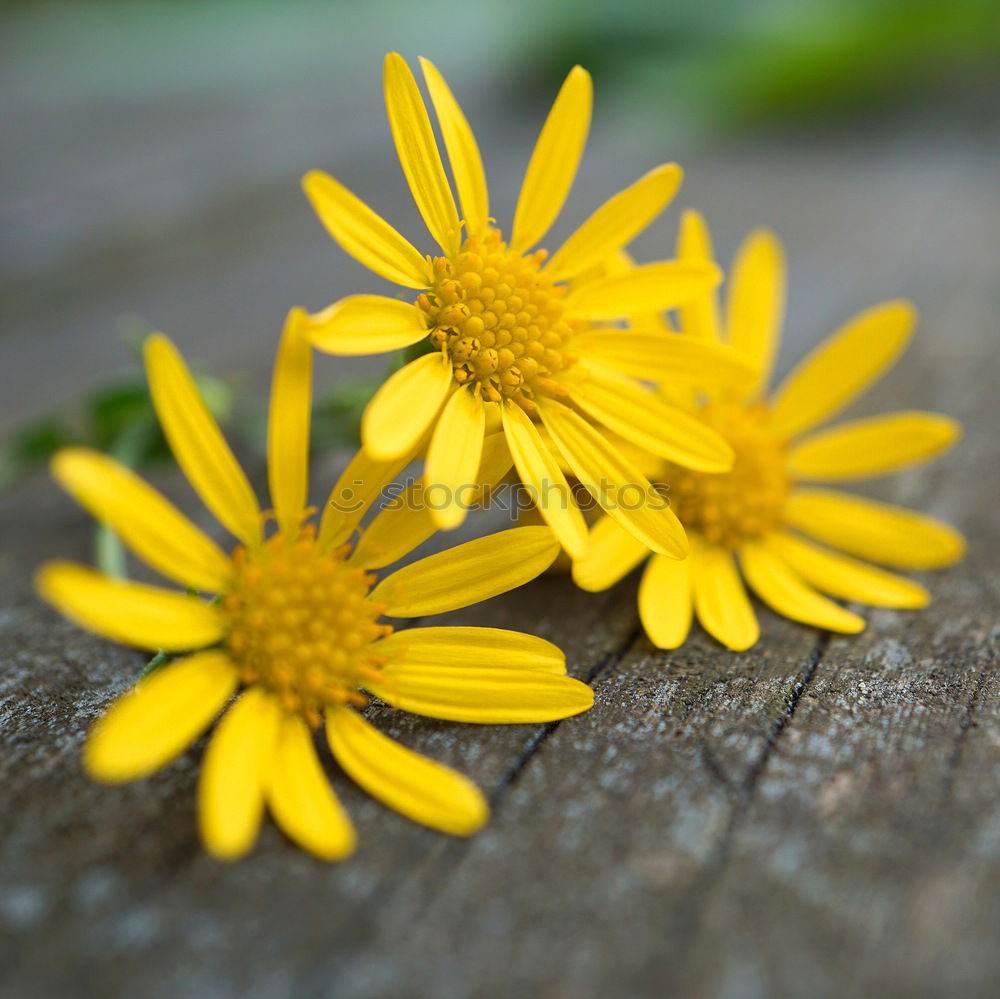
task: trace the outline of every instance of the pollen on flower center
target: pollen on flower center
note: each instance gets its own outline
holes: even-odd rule
[[[240,546],[233,555],[235,579],[220,603],[228,621],[226,644],[245,684],[262,684],[274,693],[287,711],[301,713],[312,726],[318,726],[325,706],[350,702],[363,704],[366,698],[357,689],[383,665],[371,643],[392,629],[376,622],[385,607],[367,598],[374,577],[344,563],[347,548],[325,553],[318,548],[313,527],[304,527],[296,539],[276,533],[255,553]]]
[[[565,307],[566,285],[555,284],[540,268],[547,254],[543,249],[527,256],[509,252],[498,229],[492,228],[482,235],[470,235],[454,258],[438,257],[433,260],[434,284],[418,298],[417,305],[424,314],[432,344],[446,353],[452,364],[455,378],[460,384],[478,383],[486,401],[499,402],[508,397],[530,411],[534,397],[540,394],[564,394],[552,377],[575,361],[566,349],[566,342],[581,324]]]
[[[735,455],[732,471],[713,475],[670,464],[663,476],[669,487],[673,510],[686,528],[697,531],[711,543],[735,550],[747,539],[763,535],[778,524],[792,483],[787,471],[786,445],[767,428],[768,411],[762,404],[749,408],[709,402],[701,411],[702,419],[732,445]]]

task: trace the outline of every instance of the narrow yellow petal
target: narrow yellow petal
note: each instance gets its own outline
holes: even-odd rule
[[[574,558],[582,557],[586,553],[588,541],[587,526],[557,459],[541,437],[537,427],[520,407],[512,403],[505,403],[502,408],[504,432],[519,476],[524,484],[531,492],[536,507],[563,547]]]
[[[843,633],[854,634],[864,630],[865,620],[824,597],[806,583],[770,545],[767,540],[745,542],[740,551],[740,561],[748,583],[760,598],[779,614],[816,627]]]
[[[347,541],[371,505],[384,489],[414,457],[423,441],[397,458],[386,461],[377,461],[363,450],[359,450],[351,460],[335,484],[323,509],[318,540],[321,549],[328,550]]]
[[[660,396],[629,378],[589,362],[585,367],[586,377],[565,384],[570,388],[572,400],[589,416],[632,443],[658,456],[699,471],[717,473],[731,470],[734,458],[732,447],[716,432],[696,416],[667,402]]]
[[[759,624],[738,573],[733,557],[730,552],[717,546],[700,543],[691,550],[694,608],[699,620],[707,632],[728,648],[735,651],[742,651],[752,646],[759,638]]]
[[[97,518],[110,526],[133,551],[148,564],[173,580],[196,589],[216,592],[225,585],[231,574],[231,562],[221,549],[159,493],[124,465],[112,458],[86,448],[74,447],[60,450],[52,460],[52,473],[61,485]]]
[[[411,303],[374,295],[354,295],[341,299],[321,312],[308,317],[304,326],[305,334],[317,349],[327,353],[342,356],[368,355],[398,350],[418,342],[427,336],[427,330],[420,318],[419,310]]]
[[[729,343],[754,363],[758,374],[753,390],[763,389],[769,380],[779,344],[785,304],[786,267],[783,247],[776,235],[768,230],[758,229],[751,233],[741,245],[731,269],[728,290],[726,320]]]
[[[602,591],[615,584],[642,562],[650,553],[647,547],[610,516],[605,515],[595,522],[590,532],[588,549],[584,557],[573,560],[572,571],[573,580],[580,588],[592,592]]]
[[[598,264],[578,276],[574,283],[580,285],[609,276],[624,273],[632,270],[638,265],[626,248],[621,248],[608,256]],[[675,331],[667,314],[662,312],[653,312],[630,317],[630,326],[651,330],[663,333]]]
[[[307,499],[309,443],[312,390],[312,348],[303,331],[302,324],[306,314],[301,310],[293,309],[289,314],[280,340],[273,374],[268,422],[268,475],[272,503],[280,529],[290,535],[296,534],[302,522]]]
[[[678,308],[678,321],[681,332],[712,342],[719,341],[721,329],[717,291],[713,287],[681,304]],[[702,213],[688,209],[682,215],[677,242],[677,259],[689,263],[715,264],[715,260],[709,230]]]
[[[354,851],[356,836],[352,823],[333,792],[318,759],[311,732],[302,717],[290,715],[282,719],[265,787],[268,804],[276,822],[293,841],[323,860],[336,862]]]
[[[789,469],[797,478],[824,481],[842,481],[867,478],[895,471],[901,468],[929,460],[952,446],[961,434],[961,425],[951,418],[938,414],[914,411],[905,411],[840,424],[800,441],[789,453]]]
[[[302,184],[304,191],[318,217],[330,234],[346,252],[374,273],[393,283],[409,288],[424,289],[429,285],[431,278],[428,262],[413,245],[344,186],[326,173],[315,170],[305,174]]]
[[[381,581],[371,593],[371,600],[387,603],[387,615],[399,617],[415,617],[462,608],[513,589],[533,579],[551,565],[559,551],[558,543],[547,527],[524,527],[510,529],[465,543],[441,553],[429,556],[396,571]]]
[[[661,261],[636,267],[632,270],[581,285],[570,293],[567,300],[570,307],[589,316],[593,320],[617,320],[670,309],[704,295],[718,284],[722,275],[718,267],[708,263],[679,261]]]
[[[650,560],[641,579],[638,596],[639,613],[647,636],[656,647],[663,649],[674,649],[683,644],[689,634],[693,611],[692,559],[677,560],[655,555]]]
[[[374,569],[389,565],[406,556],[435,533],[438,528],[433,516],[434,496],[428,496],[423,480],[410,483],[400,495],[392,497],[365,528],[349,558],[351,564],[360,568]],[[476,487],[466,492],[466,500],[469,507],[483,501],[491,489],[501,481],[511,466],[511,459],[502,433],[494,433],[485,438],[479,469],[475,477]]]
[[[482,627],[439,626],[407,629],[394,632],[378,642],[374,648],[378,655],[384,657],[396,668],[402,666],[430,669],[440,667],[463,667],[472,672],[483,667],[533,670],[556,675],[566,675],[565,657],[560,649],[552,643],[538,637],[510,630]]]
[[[454,383],[451,366],[441,354],[434,353],[421,356],[394,373],[380,388],[368,404],[363,414],[361,428],[364,448],[374,460],[389,461],[411,451],[426,432],[437,416],[448,392]]]
[[[539,406],[544,424],[558,447],[580,481],[600,505],[626,529],[653,551],[679,558],[686,557],[688,546],[683,528],[670,508],[668,500],[653,487],[639,469],[621,455],[604,436],[577,414],[561,404],[541,399]]]
[[[772,401],[772,424],[777,432],[790,437],[821,423],[834,415],[863,392],[889,368],[906,348],[916,321],[916,313],[910,302],[896,301],[876,306],[855,317],[825,340],[792,371],[775,394]]]
[[[458,527],[464,520],[473,495],[476,491],[476,477],[482,453],[486,422],[485,410],[480,394],[470,387],[462,387],[453,393],[441,412],[428,449],[424,477],[432,518],[440,529],[449,530]]]
[[[420,62],[424,76],[440,125],[461,205],[463,217],[469,234],[478,234],[485,225],[489,215],[488,189],[480,152],[473,133],[464,114],[440,72],[429,60],[421,57]]]
[[[427,111],[412,73],[405,61],[397,52],[386,55],[384,66],[384,84],[386,108],[399,160],[417,206],[431,234],[445,252],[450,253],[458,247],[459,219],[453,196],[444,169]]]
[[[217,716],[235,689],[238,681],[236,668],[223,652],[206,651],[178,660],[155,671],[116,701],[91,730],[84,748],[83,760],[86,770],[94,779],[106,782],[126,781],[149,775],[169,763],[192,744]]]
[[[146,339],[144,349],[146,368],[150,391],[161,426],[177,461],[205,504],[226,528],[247,545],[256,545],[261,539],[261,513],[251,486],[223,437],[214,419],[205,405],[181,356],[172,343],[163,334],[154,334]]]
[[[962,535],[953,528],[933,518],[902,508],[831,490],[799,489],[790,496],[785,509],[786,520],[791,525],[827,544],[850,554],[889,566],[905,569],[938,569],[951,564],[964,556],[965,544]]]
[[[679,383],[701,389],[717,384],[742,386],[752,383],[755,376],[748,359],[727,345],[711,340],[668,333],[659,329],[630,328],[626,329],[598,328],[585,331],[572,338],[568,347],[586,361],[594,361],[611,367],[623,374],[668,385]]]
[[[510,246],[513,252],[522,253],[542,239],[561,210],[575,177],[589,130],[592,106],[592,82],[589,74],[580,66],[575,66],[567,76],[551,109],[534,148],[521,189],[515,213]]]
[[[251,688],[243,694],[225,714],[213,734],[203,760],[198,792],[199,825],[206,848],[219,859],[229,860],[238,858],[249,850],[257,836],[264,806],[264,788],[274,755],[282,715],[276,700],[261,688]]]
[[[768,545],[779,555],[807,582],[824,592],[841,599],[860,602],[874,606],[901,608],[922,608],[930,602],[930,596],[925,588],[912,581],[848,557],[826,550],[788,533],[777,532],[768,537]]]
[[[104,637],[142,648],[183,651],[215,644],[223,635],[223,620],[218,608],[196,597],[142,584],[113,579],[86,567],[68,562],[54,561],[43,565],[36,573],[35,584],[40,595],[75,623]]]
[[[376,730],[356,712],[348,708],[335,708],[328,711],[327,734],[332,752],[341,766],[353,780],[384,804],[414,821],[453,835],[468,836],[478,831],[488,819],[489,807],[484,797],[471,781],[448,767],[425,758],[402,746]]]
[[[554,255],[546,266],[546,270],[553,280],[570,280],[609,257],[613,253],[626,245],[658,216],[675,195],[683,176],[681,168],[676,164],[665,164],[656,168],[610,199],[594,212],[582,226],[576,230]]]
[[[593,690],[575,679],[534,670],[520,670],[498,667],[435,666],[435,667],[406,666],[387,667],[381,671],[377,681],[366,681],[365,686],[387,703],[402,710],[443,720],[487,724],[537,723],[564,718],[586,711],[593,705]]]

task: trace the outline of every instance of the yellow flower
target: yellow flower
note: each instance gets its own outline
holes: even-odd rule
[[[385,97],[396,150],[418,208],[441,255],[425,256],[335,179],[316,171],[304,177],[304,189],[320,219],[342,248],[379,276],[415,292],[415,303],[373,295],[349,296],[312,317],[310,335],[318,349],[343,356],[393,350],[427,340],[435,348],[395,373],[376,394],[362,418],[363,448],[383,461],[407,452],[431,430],[425,468],[426,484],[444,490],[434,515],[439,526],[453,529],[465,515],[464,488],[473,482],[489,421],[501,425],[521,479],[538,498],[542,515],[569,552],[583,555],[587,542],[586,525],[569,492],[560,457],[617,521],[655,551],[682,558],[688,549],[682,528],[643,476],[596,425],[623,436],[674,462],[706,472],[730,468],[733,453],[718,435],[605,360],[590,356],[609,343],[644,359],[643,380],[698,378],[707,366],[740,369],[741,360],[721,344],[677,344],[647,354],[642,337],[610,325],[685,303],[718,283],[719,269],[708,261],[661,261],[607,275],[599,266],[649,224],[671,200],[682,178],[675,163],[657,167],[597,209],[552,257],[532,248],[544,237],[562,207],[577,169],[591,120],[591,77],[579,66],[570,71],[541,132],[525,176],[508,242],[491,219],[486,180],[476,140],[446,82],[430,61],[420,60],[439,123],[461,206],[459,213],[416,79],[398,53],[385,60]],[[617,502],[624,486],[643,495],[642,501]]]
[[[216,856],[233,859],[250,849],[266,806],[289,837],[324,859],[336,860],[353,850],[355,831],[323,775],[312,732],[322,726],[336,761],[360,786],[409,818],[455,835],[472,835],[488,817],[487,803],[476,787],[462,776],[397,744],[371,726],[354,708],[366,703],[361,687],[397,708],[441,719],[486,723],[538,722],[577,714],[593,704],[589,687],[567,677],[561,651],[541,638],[493,628],[425,627],[394,632],[379,620],[384,614],[407,619],[467,606],[531,580],[550,564],[559,548],[546,527],[507,530],[417,561],[376,582],[370,570],[388,565],[426,539],[435,528],[427,514],[402,507],[381,510],[355,546],[345,543],[394,469],[358,454],[335,487],[317,530],[306,522],[307,461],[311,391],[311,347],[302,331],[305,314],[295,310],[286,324],[274,369],[268,436],[269,481],[275,528],[269,538],[254,492],[201,399],[179,353],[163,335],[152,335],[144,346],[148,378],[158,416],[176,458],[204,503],[239,541],[231,557],[149,485],[111,458],[80,447],[60,451],[52,464],[58,481],[153,568],[190,590],[186,593],[106,577],[84,566],[55,561],[40,568],[36,582],[42,595],[71,619],[109,639],[183,655],[145,678],[98,722],[85,745],[85,768],[99,781],[122,781],[149,775],[184,751],[224,711],[206,750],[199,787],[199,815],[203,841]],[[483,478],[499,477],[508,465],[490,446]],[[218,595],[208,602],[191,591]]]
[[[649,638],[660,648],[676,648],[687,638],[694,612],[707,631],[731,649],[748,649],[759,637],[758,623],[738,572],[765,603],[786,617],[832,631],[857,633],[865,620],[822,595],[883,607],[918,608],[930,602],[923,586],[850,556],[901,569],[936,569],[961,558],[965,542],[955,530],[925,515],[808,483],[846,482],[884,474],[932,458],[959,438],[960,424],[946,416],[918,411],[902,411],[816,430],[870,386],[895,362],[908,343],[917,316],[910,303],[895,301],[875,306],[846,323],[808,356],[770,397],[764,394],[778,346],[784,303],[785,266],[782,246],[772,233],[761,230],[750,235],[737,255],[729,281],[724,324],[714,292],[679,310],[679,324],[688,336],[725,341],[755,360],[758,375],[749,392],[732,388],[688,396],[688,404],[731,443],[736,456],[731,472],[712,476],[665,463],[657,477],[669,486],[674,508],[691,537],[692,556],[683,563],[652,556],[639,587],[639,612]],[[605,518],[594,526],[590,554],[574,564],[574,578],[581,587],[594,591],[610,586],[646,558],[650,551]],[[682,259],[712,260],[708,231],[698,213],[684,215],[678,249]]]

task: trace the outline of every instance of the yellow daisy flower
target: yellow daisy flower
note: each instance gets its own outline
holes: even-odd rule
[[[568,551],[580,556],[587,546],[586,524],[570,495],[560,458],[623,527],[657,552],[681,558],[688,552],[683,530],[638,469],[615,448],[601,428],[618,433],[679,464],[704,471],[723,471],[732,464],[731,448],[699,420],[649,391],[639,380],[590,355],[609,342],[635,355],[643,342],[611,324],[685,303],[719,283],[718,267],[706,261],[662,261],[607,275],[598,266],[646,227],[672,198],[683,176],[675,163],[659,166],[602,205],[549,259],[545,250],[533,250],[559,214],[574,178],[589,128],[592,96],[591,77],[579,66],[570,71],[547,118],[527,168],[508,243],[491,218],[487,186],[477,143],[462,111],[438,70],[428,60],[420,60],[458,192],[459,212],[417,82],[401,55],[387,56],[384,80],[389,122],[403,171],[439,254],[426,257],[340,183],[318,170],[304,177],[304,189],[321,221],[344,250],[379,276],[416,292],[415,303],[373,295],[348,296],[312,317],[310,335],[318,349],[343,356],[400,349],[427,339],[434,349],[391,376],[368,405],[361,424],[364,450],[383,461],[407,452],[430,431],[424,480],[444,491],[434,515],[439,526],[453,529],[465,515],[464,490],[473,482],[488,425],[501,425],[521,479],[539,498],[542,515]],[[678,342],[644,358],[643,379],[696,378],[707,366],[740,368],[740,358],[720,344]],[[644,494],[642,502],[617,503],[620,488]]]
[[[956,561],[964,552],[964,540],[953,528],[924,515],[817,485],[870,478],[930,459],[950,447],[961,435],[958,422],[932,412],[902,411],[816,430],[877,380],[905,350],[917,318],[913,306],[900,300],[877,305],[849,321],[812,352],[769,397],[764,394],[778,347],[784,303],[785,269],[782,245],[771,232],[760,230],[750,235],[737,255],[729,282],[724,322],[714,292],[679,310],[679,325],[689,337],[726,341],[756,361],[757,377],[749,390],[709,390],[688,397],[688,405],[729,441],[736,455],[731,472],[713,475],[665,464],[654,478],[668,485],[675,511],[691,536],[692,556],[682,563],[655,555],[646,566],[639,589],[639,610],[647,635],[660,648],[675,648],[686,640],[694,613],[708,632],[732,650],[746,649],[759,638],[758,623],[739,573],[766,604],[786,617],[832,631],[856,634],[864,628],[864,619],[822,595],[881,607],[918,608],[930,602],[925,587],[861,560],[899,569],[937,569]],[[583,589],[598,590],[611,585],[648,557],[650,551],[606,518],[594,525],[590,554],[574,563],[574,578]],[[691,211],[683,219],[678,248],[681,259],[712,260],[709,233],[700,215]]]
[[[394,632],[381,617],[412,618],[461,608],[516,587],[543,572],[559,550],[547,527],[511,529],[417,561],[376,582],[371,570],[391,563],[434,533],[429,515],[402,508],[382,509],[354,547],[346,542],[393,470],[359,454],[338,483],[315,531],[306,504],[312,349],[303,333],[305,313],[294,311],[285,326],[275,364],[268,434],[269,483],[276,529],[267,537],[265,514],[172,343],[158,333],[146,340],[145,357],[152,398],[170,446],[195,491],[239,543],[231,556],[125,466],[97,452],[78,447],[59,452],[52,465],[58,481],[153,568],[189,589],[187,593],[107,577],[84,566],[63,562],[46,563],[37,574],[38,591],[69,618],[107,638],[182,655],[145,678],[96,724],[85,746],[85,769],[99,781],[124,781],[148,775],[180,755],[224,711],[205,752],[199,788],[199,820],[204,843],[219,858],[236,858],[253,845],[265,805],[288,836],[323,859],[336,860],[352,851],[356,833],[326,780],[314,745],[313,730],[324,726],[331,752],[344,771],[368,792],[415,821],[455,835],[472,835],[488,817],[486,800],[470,780],[391,741],[354,709],[366,703],[362,688],[397,708],[440,719],[486,723],[539,722],[577,714],[593,704],[591,688],[566,676],[564,657],[554,645],[533,636],[493,628],[423,627]],[[501,476],[508,465],[490,445],[483,479]],[[218,595],[207,602],[194,591]]]

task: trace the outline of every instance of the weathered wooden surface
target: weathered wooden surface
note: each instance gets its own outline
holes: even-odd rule
[[[81,633],[37,604],[28,573],[45,556],[89,557],[89,521],[41,477],[0,499],[4,538],[0,562],[0,994],[11,997],[116,996],[548,996],[994,996],[1000,982],[1000,675],[995,644],[1000,619],[996,331],[1000,213],[995,194],[996,133],[897,126],[894,131],[776,148],[707,148],[688,156],[684,199],[716,215],[723,256],[751,224],[771,222],[791,246],[791,330],[783,367],[851,311],[896,294],[915,298],[923,317],[916,345],[864,407],[940,407],[967,422],[967,438],[955,455],[879,487],[877,495],[926,509],[959,525],[970,537],[970,557],[957,569],[930,577],[936,602],[920,614],[877,611],[857,639],[832,638],[762,614],[763,640],[745,655],[725,653],[699,633],[677,654],[656,653],[636,627],[634,578],[605,595],[586,595],[556,576],[462,614],[461,620],[533,630],[563,645],[574,674],[595,685],[596,707],[585,716],[549,726],[460,727],[376,711],[378,724],[408,745],[461,768],[487,790],[495,812],[491,825],[472,842],[452,840],[414,826],[360,793],[330,765],[331,777],[360,830],[357,856],[334,868],[319,864],[289,844],[269,823],[251,857],[228,867],[208,859],[196,840],[194,801],[200,746],[153,779],[113,789],[89,784],[79,769],[81,737],[106,704],[136,678],[141,658]],[[5,385],[38,408],[77,384],[63,366],[52,384],[45,365],[96,327],[141,302],[164,302],[182,345],[220,362],[233,356],[225,310],[253,334],[230,365],[260,376],[270,361],[270,330],[291,300],[317,306],[358,276],[341,265],[304,212],[285,217],[297,194],[281,195],[270,173],[261,183],[263,202],[229,225],[227,209],[181,226],[190,251],[165,258],[156,248],[171,232],[128,230],[130,268],[116,272],[112,257],[85,258],[76,245],[46,256],[31,275],[4,272],[18,321],[1,342]],[[576,213],[663,154],[651,137],[633,138],[624,157],[597,135],[596,159],[584,173]],[[652,250],[670,241],[674,212],[642,244]],[[210,341],[198,340],[199,309],[212,299]],[[486,139],[501,169],[524,158]],[[226,261],[219,276],[203,272],[209,257]],[[113,344],[104,339],[92,359],[110,358]],[[40,294],[54,273],[59,296]]]

